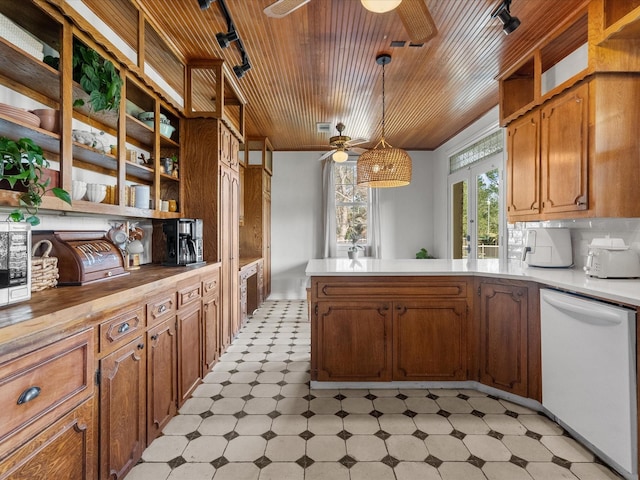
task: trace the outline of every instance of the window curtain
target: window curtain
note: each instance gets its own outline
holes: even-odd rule
[[[324,234],[323,243],[323,258],[328,258],[337,257],[336,221],[335,216],[335,163],[330,156],[323,161],[322,170],[323,187],[322,191],[323,215],[323,230]]]
[[[379,188],[370,188],[369,191],[370,206],[369,211],[369,240],[371,252],[370,251],[370,256],[374,258],[381,258],[381,233],[379,199]]]

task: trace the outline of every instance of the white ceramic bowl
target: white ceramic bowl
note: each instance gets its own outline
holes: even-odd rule
[[[103,201],[106,195],[106,185],[89,183],[87,186],[86,197],[89,201],[98,203]]]
[[[170,138],[175,129],[175,127],[171,125],[163,123],[161,123],[160,126],[160,134],[164,136]]]
[[[85,195],[87,190],[87,183],[83,181],[72,180],[72,200],[78,200],[82,199]]]

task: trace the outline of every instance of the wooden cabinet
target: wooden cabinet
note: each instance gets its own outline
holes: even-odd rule
[[[479,305],[477,309],[479,325],[479,378],[482,383],[511,393],[540,400],[540,368],[539,323],[537,319],[537,286],[523,282],[494,280],[482,280],[478,286]]]
[[[5,400],[0,413],[0,478],[28,478],[42,467],[45,472],[63,472],[54,464],[43,467],[47,462],[59,462],[75,472],[81,470],[94,471],[95,457],[87,457],[88,453],[94,454],[95,440],[94,412],[92,408],[76,409],[78,405],[94,397],[94,364],[95,346],[92,328],[88,329],[30,352],[0,365],[0,397]],[[69,424],[78,424],[78,435],[64,432]],[[31,441],[23,448],[15,449],[34,437],[40,439],[40,443]],[[61,478],[73,478],[64,473]],[[77,443],[85,440],[90,443],[84,444]]]
[[[202,304],[203,326],[203,376],[212,369],[219,356],[220,340],[219,342],[220,328],[219,320],[220,312],[220,291],[219,286],[220,280],[220,272],[217,268],[214,273],[209,274],[203,281],[203,295]]]
[[[171,317],[153,327],[149,328],[146,335],[147,341],[147,433],[146,440],[148,445],[161,433],[163,428],[176,413],[177,409],[177,350],[176,319],[175,312]]]
[[[130,342],[111,353],[100,360],[100,460],[99,479],[122,479],[140,458],[146,445],[146,369],[145,340],[142,334]]]
[[[97,428],[95,420],[95,403],[93,398],[86,401],[43,430],[30,441],[3,460],[0,466],[0,480],[65,480],[92,479],[96,478],[97,455],[95,449],[97,442]]]
[[[184,403],[202,379],[203,348],[202,335],[203,330],[201,298],[202,284],[198,279],[197,283],[190,279],[187,283],[178,286],[177,338],[177,357],[178,408]]]
[[[388,381],[392,380],[391,373],[392,344],[390,340],[392,329],[392,313],[391,302],[369,301],[356,301],[352,302],[319,302],[313,328],[312,349],[315,367],[312,367],[312,379],[320,381]]]
[[[312,312],[311,375],[314,381],[415,381],[466,380],[468,372],[468,333],[471,329],[469,312],[471,300],[466,280],[455,277],[313,277],[311,289]]]
[[[161,172],[161,158],[175,156],[180,160],[180,107],[166,100],[166,94],[154,90],[155,82],[146,78],[146,74],[129,60],[116,58],[110,54],[114,49],[96,42],[93,28],[64,2],[53,5],[31,2],[21,5],[4,2],[2,9],[4,15],[30,32],[40,43],[59,53],[59,66],[51,66],[42,60],[41,50],[28,55],[20,48],[3,38],[0,42],[0,68],[5,74],[0,81],[0,86],[11,91],[6,98],[13,98],[19,108],[54,109],[59,125],[49,130],[6,117],[0,121],[0,134],[13,139],[30,138],[44,150],[46,158],[54,161],[55,178],[59,185],[71,194],[73,177],[107,185],[107,194],[102,202],[92,202],[78,197],[71,206],[51,196],[45,196],[42,208],[106,215],[155,218],[178,217],[178,213],[160,212],[160,200],[174,199],[181,205],[181,186],[179,177]],[[119,110],[94,111],[90,106],[89,96],[72,76],[73,46],[80,43],[92,49],[113,63],[122,82]],[[175,56],[160,41],[153,45],[143,45],[147,60],[157,57],[152,50],[162,49],[162,69],[178,68]],[[148,186],[153,204],[134,203],[131,185]],[[18,205],[18,193],[0,188],[0,198],[5,205]],[[155,112],[155,120],[147,124],[135,115],[143,111]],[[160,114],[175,130],[166,133],[160,123]],[[135,35],[140,21],[131,26]],[[76,100],[84,100],[84,105],[77,104]],[[18,99],[25,96],[24,105]],[[91,178],[97,172],[102,176]]]
[[[588,143],[589,113],[589,83],[584,83],[549,101],[541,108],[530,112],[509,125],[507,145],[508,151],[508,213],[509,221],[523,221],[542,218],[550,218],[554,214],[570,215],[588,209]]]
[[[398,301],[393,305],[393,379],[401,381],[440,381],[463,380],[467,378],[467,348],[468,308],[466,300]]]
[[[239,325],[239,302],[238,283],[239,253],[238,240],[239,230],[238,207],[239,203],[238,140],[222,122],[216,119],[205,119],[193,118],[185,121],[185,149],[190,160],[182,169],[187,180],[187,187],[185,191],[185,214],[203,218],[204,255],[207,262],[220,262],[220,315],[219,319],[220,329],[219,339],[221,352],[228,346]]]
[[[537,110],[526,115],[510,124],[507,133],[507,209],[509,221],[515,221],[515,217],[535,215],[539,213],[540,204],[539,199],[540,191],[539,187],[540,177],[540,114]]]

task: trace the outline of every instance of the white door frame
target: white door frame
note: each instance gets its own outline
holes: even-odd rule
[[[504,155],[503,151],[457,171],[448,176],[448,215],[447,250],[448,258],[453,258],[453,185],[465,180],[468,182],[467,217],[468,222],[467,229],[469,237],[468,243],[471,247],[469,252],[468,259],[473,260],[477,259],[477,239],[478,235],[476,214],[477,210],[476,200],[477,196],[477,176],[494,169],[498,169],[500,182],[498,206],[499,204],[499,260],[504,261],[507,257],[505,208],[504,203],[505,194],[504,161]]]

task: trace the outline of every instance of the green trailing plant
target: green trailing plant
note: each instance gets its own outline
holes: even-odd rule
[[[86,93],[89,94],[89,102],[93,111],[98,112],[105,110],[118,111],[121,97],[122,80],[113,63],[102,57],[93,49],[74,39],[72,64],[74,81],[78,82]],[[43,60],[54,68],[59,69],[59,57],[47,56]],[[76,99],[73,106],[84,106],[84,99]]]
[[[430,254],[426,248],[421,248],[416,254],[416,259],[434,259],[435,257]]]
[[[50,178],[43,180],[43,170],[49,167],[49,162],[44,158],[42,149],[29,138],[22,138],[16,141],[0,136],[0,179],[6,180],[13,189],[19,183],[27,190],[19,194],[19,207],[9,214],[9,219],[16,222],[25,221],[33,225],[37,225],[41,222],[37,216],[44,195],[50,190],[58,198],[71,205],[71,198],[68,192],[61,188],[57,187],[50,188]]]

